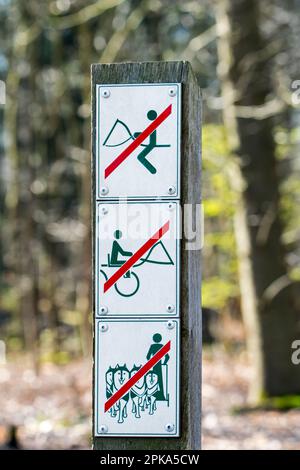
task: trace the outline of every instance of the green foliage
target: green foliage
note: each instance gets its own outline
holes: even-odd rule
[[[215,309],[222,310],[226,304],[229,298],[233,298],[239,296],[239,290],[237,285],[230,281],[222,278],[215,276],[208,279],[204,279],[203,283],[202,300],[204,306],[209,306]]]
[[[263,392],[258,404],[254,406],[238,407],[234,407],[231,412],[236,415],[262,410],[271,411],[287,411],[295,409],[300,409],[300,395],[287,395],[275,397],[267,397]]]
[[[7,286],[2,286],[1,292],[0,303],[0,308],[9,312],[15,312],[18,310],[19,304],[19,296],[16,288],[12,286],[9,286],[5,285]]]
[[[280,410],[300,409],[300,395],[289,395],[281,397],[277,397],[270,399],[269,400],[269,404],[272,408]]]
[[[19,352],[21,351],[23,347],[23,343],[20,337],[9,337],[7,341],[7,345],[8,351],[15,352],[13,353]]]
[[[217,247],[225,253],[234,253],[235,245],[235,240],[234,235],[232,231],[227,232],[223,231],[225,232],[215,232],[207,233],[205,239],[205,240],[207,247],[211,248],[215,246],[216,247]],[[209,217],[207,213],[204,214]]]
[[[41,9],[39,0],[16,0],[0,7],[0,79],[5,80],[8,92],[6,108],[0,109],[0,308],[11,313],[11,326],[4,332],[9,337],[21,339],[19,343],[34,351],[33,344],[38,345],[43,359],[55,359],[56,350],[87,351],[92,339],[87,338],[86,327],[89,310],[90,254],[88,250],[90,218],[89,206],[90,162],[90,64],[98,62],[172,60],[191,60],[203,87],[213,87],[216,65],[215,33],[207,45],[205,64],[190,44],[194,38],[214,25],[215,20],[209,3],[204,4],[195,0],[179,2],[168,0],[161,1],[135,0],[48,2]],[[28,324],[32,324],[32,338],[24,333]],[[214,218],[219,219],[223,207]]]
[[[69,310],[63,310],[61,313],[60,317],[62,321],[66,324],[73,326],[78,326],[82,325],[83,321],[83,317],[81,312],[79,311],[73,310],[75,311]]]
[[[230,175],[228,168],[232,163],[229,158],[224,126],[220,125],[210,124],[203,127],[203,181],[205,228],[205,240],[203,253],[204,261],[203,286],[202,297],[203,305],[223,311],[229,300],[239,296],[237,273],[237,259],[235,241],[233,229],[234,202],[237,196],[235,191],[231,184]]]
[[[290,278],[294,281],[300,281],[300,266],[296,265],[298,266],[296,266],[292,268],[291,267],[290,274]]]
[[[71,361],[72,357],[68,351],[58,351],[56,352],[50,351],[46,353],[41,353],[40,358],[41,363],[53,363],[59,365],[65,365],[69,363]]]
[[[280,186],[281,198],[280,204],[282,217],[285,227],[286,232],[283,240],[287,243],[295,241],[295,238],[299,238],[300,212],[300,168],[293,156],[298,154],[300,145],[300,130],[298,126],[297,127],[285,128],[281,126],[276,128],[274,136],[276,144],[276,153],[278,161],[279,170],[281,174],[281,179],[282,181]]]
[[[288,396],[276,397],[268,400],[267,403],[270,406],[275,409],[281,410],[300,409],[300,395],[286,395]]]
[[[156,2],[129,0],[117,2],[91,2],[48,2],[36,18],[39,2],[17,0],[0,9],[1,60],[0,78],[7,82],[7,105],[0,115],[0,308],[12,314],[11,326],[6,331],[9,348],[21,348],[25,325],[34,320],[43,357],[55,357],[57,348],[70,349],[70,355],[80,347],[83,324],[88,314],[89,254],[87,248],[90,217],[87,198],[89,181],[90,64],[98,61],[190,60],[207,97],[220,96],[220,83],[216,74],[217,57],[213,7],[209,2],[160,0]],[[220,110],[213,109],[204,99],[206,116],[203,131],[203,191],[205,222],[203,285],[203,304],[223,311],[231,299],[239,297],[236,247],[233,226],[237,195],[232,169],[235,164],[230,154]],[[281,207],[286,228],[285,239],[287,244],[295,246],[299,237],[300,215],[300,186],[299,169],[294,167],[300,140],[299,127],[281,124],[275,131],[276,150],[283,177]],[[212,34],[205,46],[201,46],[202,32]],[[293,266],[291,274],[295,280],[299,279],[299,268]],[[34,312],[28,311],[26,305],[34,305]],[[129,20],[135,11],[136,22]]]

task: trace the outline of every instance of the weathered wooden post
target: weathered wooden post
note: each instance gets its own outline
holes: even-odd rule
[[[190,236],[184,226],[180,241],[181,213],[192,208],[192,223],[194,231],[200,215],[201,131],[201,101],[200,90],[188,62],[154,62],[150,63],[98,64],[92,65],[92,174],[93,236],[94,390],[94,448],[101,450],[189,450],[201,449],[201,308],[200,249],[187,249]]]

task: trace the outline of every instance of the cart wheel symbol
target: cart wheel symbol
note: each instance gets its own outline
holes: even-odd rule
[[[138,268],[146,263],[158,265],[175,265],[165,246],[161,240],[160,240],[149,250],[145,257],[143,257],[132,267]],[[125,251],[121,245],[120,240],[122,237],[122,233],[119,229],[114,232],[114,239],[111,252],[107,254],[107,263],[100,264],[102,268],[119,268],[121,266],[125,263],[125,257],[130,258],[133,253],[129,251]],[[136,272],[129,270],[114,284],[114,288],[119,295],[126,298],[134,296],[138,291],[140,287],[140,280]],[[100,272],[104,277],[106,282],[108,280],[108,276],[105,271],[101,268]],[[159,248],[162,259],[157,259],[155,254]],[[120,256],[124,258],[120,260]]]
[[[125,297],[129,297],[134,296],[137,292],[140,286],[140,281],[138,275],[134,272],[130,271],[124,275],[118,282],[116,282],[114,286],[116,291],[120,296]],[[99,270],[104,277],[106,282],[108,280],[108,276],[106,274],[103,270]]]

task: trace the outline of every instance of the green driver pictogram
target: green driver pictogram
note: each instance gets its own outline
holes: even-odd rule
[[[130,258],[132,256],[132,252],[123,249],[119,241],[122,237],[122,231],[118,229],[114,232],[114,239],[112,246],[111,253],[107,253],[107,263],[100,264],[102,268],[118,268],[126,262],[126,258]],[[147,254],[138,261],[133,267],[138,268],[146,263],[149,263],[159,265],[175,265],[163,242],[160,239],[147,253]],[[132,297],[137,293],[140,287],[140,280],[138,275],[131,269],[126,272],[126,274],[119,281],[114,284],[115,289],[118,294],[123,297]],[[101,268],[100,272],[104,277],[106,282],[108,278],[107,272],[102,269]],[[164,259],[155,257],[158,255],[159,251]]]

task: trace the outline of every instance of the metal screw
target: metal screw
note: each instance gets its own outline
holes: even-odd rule
[[[177,92],[176,88],[170,88],[169,91],[169,95],[172,97],[176,96]]]
[[[108,310],[109,309],[105,306],[100,306],[100,313],[103,315],[107,314]]]
[[[175,186],[169,186],[167,192],[171,195],[175,193],[176,191],[176,190]]]
[[[172,329],[175,327],[175,322],[171,320],[170,319],[167,323],[167,328],[171,330]]]
[[[103,186],[100,190],[101,195],[107,195],[109,191],[109,190],[108,188],[104,186],[104,188]]]
[[[174,305],[172,304],[168,304],[166,308],[166,310],[170,313],[174,311],[175,309]]]
[[[176,207],[175,206],[173,203],[169,203],[168,205],[168,209],[171,210],[172,210]]]
[[[105,425],[100,425],[100,433],[107,433],[108,431],[108,427]]]
[[[105,215],[108,213],[108,209],[106,207],[102,207],[101,210],[102,214]]]
[[[104,323],[102,325],[101,323],[100,329],[102,333],[103,331],[103,333],[107,331],[108,329],[108,325]]]
[[[175,427],[174,424],[170,423],[169,423],[165,425],[165,429],[167,432],[171,432],[174,431]]]
[[[110,91],[107,89],[103,89],[101,93],[101,94],[103,98],[108,98],[110,95]]]

